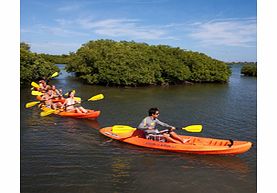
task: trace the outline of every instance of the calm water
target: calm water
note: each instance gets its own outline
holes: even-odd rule
[[[79,96],[84,100],[102,92],[105,96],[104,100],[92,102],[83,102],[84,107],[92,109],[99,109],[102,113],[98,121],[63,118],[52,115],[45,117],[39,117],[40,110],[35,107],[28,109],[24,108],[25,103],[36,100],[30,93],[30,88],[21,89],[21,184],[21,192],[36,193],[42,192],[61,193],[75,192],[116,193],[140,193],[144,192],[175,193],[183,192],[198,193],[206,192],[247,193],[253,193],[257,191],[257,96],[257,78],[240,76],[240,66],[235,66],[228,84],[202,84],[198,85],[142,88],[112,88],[84,85],[69,74],[63,71],[61,76],[50,82],[59,88],[63,88],[64,93],[74,88]],[[97,129],[107,126],[118,124],[137,126],[142,119],[147,115],[147,110],[154,106],[159,107],[161,113],[160,120],[179,127],[194,124],[203,124],[203,133],[193,135],[208,137],[252,141],[254,145],[251,150],[241,155],[229,156],[181,154],[142,148],[111,140],[100,134]],[[181,134],[188,135],[185,131],[177,131]]]

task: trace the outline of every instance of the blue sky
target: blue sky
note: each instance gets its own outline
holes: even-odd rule
[[[83,44],[91,40],[104,39],[121,40],[143,42],[153,45],[163,44],[194,51],[202,52],[214,58],[224,61],[257,61],[257,0],[147,0],[81,0],[77,1],[65,0],[20,0],[20,40],[29,43],[33,52],[55,54],[67,54],[70,52],[74,52]]]

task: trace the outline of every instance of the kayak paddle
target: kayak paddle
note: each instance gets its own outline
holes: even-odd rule
[[[131,132],[136,130],[137,129],[129,126],[123,125],[114,125],[112,128],[112,132],[117,134],[122,133],[126,133]]]
[[[50,78],[54,78],[54,77],[58,76],[59,73],[58,72],[54,72],[51,76]]]
[[[99,94],[97,95],[96,95],[88,99],[88,101],[95,101],[100,100],[104,98],[104,95],[103,94]]]
[[[135,130],[137,129],[129,126],[123,125],[116,125],[112,127],[112,132],[115,133],[127,133]],[[181,128],[177,128],[177,129],[181,129],[186,131],[189,132],[201,132],[202,130],[202,125],[192,125],[185,127]]]
[[[37,83],[33,82],[32,81],[31,86],[32,86],[36,88],[40,88],[40,87]]]
[[[30,102],[25,105],[26,108],[29,108],[36,105],[37,104],[41,102],[39,101],[32,101],[34,102]]]
[[[59,110],[50,109],[50,110],[44,111],[43,110],[40,114],[40,116],[44,117],[42,116],[46,116],[56,112],[56,111],[60,111]]]
[[[38,91],[32,91],[31,94],[37,96],[43,95],[43,93]]]
[[[186,130],[188,132],[201,132],[202,130],[202,125],[189,125],[191,126],[187,126],[180,129],[184,130]],[[179,128],[177,128],[179,129],[181,128]]]

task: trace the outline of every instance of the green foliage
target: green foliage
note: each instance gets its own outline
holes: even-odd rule
[[[69,60],[69,55],[64,55],[66,54],[61,55],[57,55],[43,54],[39,54],[39,56],[40,56],[47,61],[55,64],[68,64]]]
[[[23,42],[20,43],[20,48],[22,48],[28,51],[30,51],[30,47],[27,43]]]
[[[201,53],[188,51],[178,48],[174,48],[165,45],[151,46],[144,43],[128,42],[126,41],[116,42],[112,40],[98,40],[96,41],[91,41],[85,44],[69,57],[70,61],[66,68],[68,72],[76,72],[76,75],[90,84],[130,86],[159,85],[176,84],[183,83],[187,81],[198,82],[227,82],[231,72],[225,63],[211,58]]]
[[[245,64],[250,65],[257,65],[257,62],[248,62],[244,61],[246,62],[229,62],[226,64],[230,65],[234,65],[238,64],[247,65]]]
[[[44,78],[46,78],[50,77],[53,73],[57,71],[58,72],[60,71],[59,68],[52,63],[46,61],[39,55],[30,51],[30,48],[28,44],[24,43],[25,44],[20,44],[20,85],[28,84],[33,81]]]
[[[246,76],[257,76],[257,66],[255,65],[248,64],[244,65],[241,69],[241,74],[244,74]]]

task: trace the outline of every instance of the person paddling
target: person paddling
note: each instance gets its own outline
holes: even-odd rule
[[[51,87],[52,93],[53,91],[54,98],[61,98],[62,99],[63,98],[62,94],[62,90],[61,89],[57,89],[55,85],[52,85]]]
[[[87,113],[88,111],[81,106],[77,107],[73,107],[75,106],[73,105],[80,104],[80,102],[76,100],[75,101],[74,95],[75,97],[75,92],[71,91],[70,91],[68,95],[68,97],[63,104],[61,108],[65,108],[66,112],[72,112],[83,113]]]
[[[61,106],[61,103],[53,103],[52,98],[53,100],[53,94],[52,90],[47,90],[47,92],[43,93],[42,97],[41,98],[42,103],[38,106],[40,107],[44,106],[48,108],[55,109],[55,110]]]
[[[184,143],[188,140],[184,140],[174,132],[172,131],[176,129],[175,127],[161,121],[157,119],[160,113],[158,108],[150,108],[148,112],[148,115],[150,116],[145,117],[139,125],[138,128],[144,131],[146,138],[147,138],[152,135],[162,135],[167,141],[177,143]],[[166,132],[161,131],[161,133],[157,128],[156,130],[156,125],[158,125],[169,128],[169,130],[166,130]]]
[[[39,83],[40,88],[38,90],[41,92],[46,92],[48,84],[47,86],[47,84],[45,80],[40,80]]]

